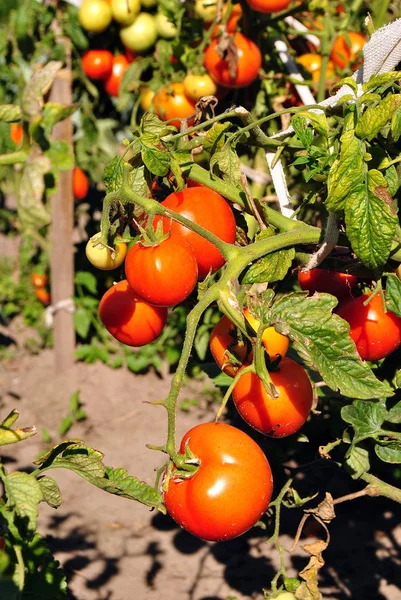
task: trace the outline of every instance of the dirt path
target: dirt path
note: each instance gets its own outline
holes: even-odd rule
[[[266,544],[267,532],[256,528],[246,535],[230,542],[210,544],[201,541],[180,530],[170,518],[150,511],[144,506],[106,494],[70,472],[54,471],[63,496],[63,505],[56,511],[44,505],[40,507],[39,530],[48,536],[49,545],[68,573],[71,596],[81,600],[216,600],[252,598],[261,599],[278,565],[277,553]],[[20,411],[21,425],[35,424],[39,431],[44,427],[57,437],[57,429],[68,408],[70,394],[78,389],[89,419],[70,430],[69,437],[81,438],[105,454],[104,464],[124,467],[132,474],[150,483],[154,481],[154,469],[161,464],[161,455],[146,448],[145,443],[159,444],[164,442],[166,419],[164,409],[143,403],[164,398],[169,386],[169,378],[161,379],[151,372],[145,376],[135,376],[124,370],[111,370],[101,364],[90,365],[76,364],[72,372],[62,378],[54,376],[52,351],[46,351],[37,356],[26,355],[3,364],[0,376],[2,391],[0,398],[1,415],[15,407]],[[369,499],[360,501],[353,509],[343,506],[332,528],[333,541],[325,556],[328,567],[323,570],[324,600],[401,600],[400,545],[401,541],[400,510],[392,504]],[[9,468],[28,467],[43,447],[40,432],[35,438],[7,449],[3,454],[17,459]],[[213,414],[194,407],[189,414],[180,411],[178,426],[180,436],[196,423],[213,419]],[[305,554],[301,550],[285,560],[299,570],[305,565]],[[296,521],[283,523],[285,531],[292,535],[296,528]],[[198,386],[187,388],[182,398],[196,396]],[[283,536],[283,542],[288,548],[291,544],[290,536]]]

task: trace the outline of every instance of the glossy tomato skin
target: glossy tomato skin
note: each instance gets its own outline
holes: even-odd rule
[[[31,274],[31,279],[32,283],[35,288],[41,288],[46,286],[48,282],[48,276],[44,274],[34,272],[34,273]]]
[[[35,289],[35,295],[38,300],[45,306],[49,306],[51,302],[51,297],[49,292],[46,288],[42,287],[38,287],[36,288]]]
[[[290,5],[292,0],[246,0],[251,9],[259,12],[266,13],[270,13],[280,11],[286,9]]]
[[[123,262],[127,253],[127,245],[122,242],[116,244],[114,248],[114,255],[112,258],[112,254],[109,248],[94,245],[99,240],[100,234],[98,233],[91,237],[87,242],[85,252],[90,263],[97,268],[101,270],[112,270],[120,266]]]
[[[350,336],[353,340],[360,356],[364,360],[375,361],[386,357],[399,347],[401,343],[401,319],[390,311],[384,312],[381,296],[378,294],[364,307],[364,302],[370,297],[366,294],[355,298],[345,300],[341,303],[337,311],[338,315],[349,323],[350,327]]]
[[[262,55],[257,45],[251,40],[241,33],[235,33],[233,37],[234,43],[238,51],[238,57],[237,72],[233,78],[230,74],[228,61],[221,57],[217,51],[218,39],[214,39],[205,51],[204,60],[204,66],[214,81],[222,86],[230,88],[239,88],[246,87],[252,83],[257,77],[262,64]]]
[[[250,354],[251,350],[250,345],[238,338],[236,327],[225,314],[214,327],[211,333],[209,344],[210,350],[217,364],[222,371],[231,377],[234,377],[240,366],[229,362],[230,358],[227,351],[236,357],[242,363],[250,359]]]
[[[297,58],[297,62],[307,69],[311,74],[312,81],[316,83],[320,80],[321,69],[322,63],[322,58],[319,54],[313,53],[306,53],[301,55]],[[334,64],[330,59],[327,64],[326,71],[326,79],[332,79],[335,75],[335,69]]]
[[[86,175],[83,170],[76,166],[73,171],[73,194],[75,199],[80,200],[84,199],[87,195],[89,190],[89,186],[88,179]]]
[[[271,360],[277,359],[278,355],[284,357],[288,351],[289,343],[289,339],[275,330],[276,329],[272,326],[265,329],[262,336],[262,342],[265,348],[265,349]],[[251,313],[248,308],[244,308],[244,314],[245,318],[253,330],[257,333],[260,323]]]
[[[185,93],[183,82],[173,82],[167,86],[160,88],[156,93],[153,100],[155,111],[159,118],[164,121],[170,121],[170,124],[178,128],[179,130],[181,122],[177,119],[184,119],[189,117],[195,112],[195,102],[188,97]]]
[[[13,141],[15,145],[19,145],[22,141],[23,137],[23,128],[21,123],[11,123],[10,130],[10,137],[12,141]]]
[[[187,445],[193,453],[201,462],[201,466],[191,479],[180,480],[173,476],[164,495],[165,504],[168,512],[179,525],[199,538],[212,541],[228,540],[241,535],[253,526],[266,510],[272,495],[273,483],[270,466],[260,447],[246,434],[230,425],[219,423],[203,423],[188,431],[181,443],[180,452],[184,452]]]
[[[126,55],[121,54],[113,57],[112,71],[108,78],[105,81],[105,89],[110,96],[118,97],[121,83],[123,76],[129,65]]]
[[[90,78],[96,80],[104,80],[108,78],[112,72],[113,62],[113,54],[109,51],[100,49],[98,50],[89,50],[82,56],[82,64],[85,74]]]
[[[104,0],[83,0],[78,12],[79,21],[82,27],[86,30],[93,33],[101,33],[109,26],[112,20],[112,13],[110,5]]]
[[[183,83],[184,87],[184,91],[187,97],[193,101],[196,102],[203,96],[215,95],[217,91],[217,86],[211,77],[206,73],[202,75],[198,75],[189,73],[185,77]]]
[[[350,31],[345,34],[340,34],[336,39],[333,46],[331,54],[331,58],[335,65],[342,69],[343,69],[349,65],[354,66],[359,62],[358,58],[367,40],[365,36],[359,33]],[[347,38],[349,38],[350,45],[349,43]]]
[[[304,424],[310,413],[313,399],[313,390],[308,376],[303,368],[293,360],[286,357],[281,360],[278,371],[270,373],[271,379],[277,390],[279,397],[273,398],[267,394],[262,382],[257,375],[251,372],[246,373],[240,378],[233,391],[233,400],[240,415],[249,425],[269,437],[279,438],[286,437],[296,432]]]
[[[354,275],[315,268],[306,272],[298,271],[298,281],[302,290],[309,291],[310,296],[316,292],[333,294],[339,300],[349,297],[351,297],[353,291],[356,287],[358,280]]]
[[[109,289],[103,296],[99,305],[99,317],[102,322],[111,335],[121,342],[129,346],[140,347],[152,342],[160,335],[165,325],[167,317],[167,308],[152,306],[138,298],[126,280],[122,280]]]
[[[224,241],[233,244],[236,236],[236,225],[233,213],[229,205],[223,197],[209,188],[201,187],[186,188],[180,192],[175,192],[169,195],[161,204],[203,227]],[[213,272],[222,267],[225,261],[219,250],[211,243],[182,225],[165,217],[162,217],[164,233],[170,232],[174,236],[183,237],[191,245],[196,257],[198,265],[199,278],[204,278],[210,271]],[[154,221],[155,227],[161,217],[155,217]]]
[[[170,236],[155,246],[145,246],[139,241],[131,247],[125,260],[125,272],[128,283],[139,297],[153,305],[171,307],[184,301],[190,294],[196,285],[198,276],[198,269],[195,255],[190,245],[183,239]]]

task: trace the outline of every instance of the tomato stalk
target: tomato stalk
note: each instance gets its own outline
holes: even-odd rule
[[[224,410],[231,395],[233,390],[241,377],[245,374],[249,372],[255,373],[255,368],[253,364],[247,366],[242,368],[237,372],[225,394],[222,400],[218,411],[216,414],[215,421],[217,422],[221,416]]]
[[[270,503],[270,508],[275,507],[275,522],[273,534],[268,541],[268,543],[274,543],[278,551],[280,559],[280,568],[274,577],[271,582],[271,588],[273,592],[278,592],[277,584],[280,576],[285,576],[286,573],[284,559],[284,549],[279,539],[280,531],[281,509],[284,498],[293,483],[293,478],[289,478],[274,501]]]

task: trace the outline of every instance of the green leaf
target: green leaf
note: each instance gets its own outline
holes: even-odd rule
[[[210,162],[210,170],[213,174],[215,166],[218,166],[218,168],[222,174],[223,180],[235,186],[240,185],[241,177],[241,165],[239,157],[234,146],[229,143],[225,143],[223,147],[212,155]]]
[[[292,262],[295,257],[295,251],[294,247],[289,249],[283,249],[263,257],[251,265],[242,279],[242,283],[247,284],[281,281],[286,275],[291,266]]]
[[[337,299],[328,294],[316,294],[311,297],[306,297],[305,293],[295,292],[281,297],[266,312],[263,322],[274,325],[279,332],[290,337],[295,348],[307,365],[318,371],[328,386],[335,391],[340,390],[343,395],[353,398],[367,399],[391,396],[393,392],[387,383],[380,382],[374,375],[367,363],[361,360],[349,335],[349,324],[331,312],[337,303]]]
[[[91,273],[87,271],[79,271],[75,273],[75,283],[84,287],[92,294],[97,295],[97,281],[95,276]]]
[[[31,427],[10,429],[14,423],[15,423],[19,416],[18,411],[14,410],[9,413],[9,414],[3,421],[0,425],[0,446],[5,445],[13,444],[33,436],[37,432],[34,426]]]
[[[401,424],[401,401],[400,401],[389,410],[385,420],[391,423],[397,424]]]
[[[325,203],[327,208],[331,212],[338,212],[343,210],[347,199],[351,193],[358,194],[362,189],[364,180],[365,166],[363,155],[363,146],[361,141],[355,137],[354,132],[351,130],[346,132],[340,137],[341,146],[339,158],[335,160],[329,172],[327,183],[328,189],[328,195]]]
[[[386,287],[385,302],[388,310],[389,310],[399,317],[401,317],[401,282],[395,274],[390,274],[387,276]]]
[[[400,77],[400,71],[390,71],[388,72],[371,76],[367,82],[363,83],[362,88],[365,93],[376,88],[383,86],[387,87],[399,81]]]
[[[401,136],[401,108],[400,107],[395,113],[392,118],[391,123],[391,134],[394,142],[398,142]]]
[[[326,115],[322,113],[314,113],[310,111],[306,111],[303,113],[297,113],[296,118],[302,117],[307,119],[311,124],[317,133],[327,138],[329,131],[329,127]]]
[[[45,189],[44,175],[51,171],[51,164],[48,158],[42,155],[38,150],[34,148],[29,156],[27,161],[24,166],[19,186],[17,199],[18,213],[24,227],[33,226],[36,230],[45,225],[49,225],[51,220],[50,215],[43,203],[42,199]]]
[[[132,476],[129,476],[126,470],[122,468],[114,469],[110,467],[106,467],[106,475],[101,488],[108,492],[128,499],[135,500],[148,506],[156,508],[165,514],[163,499],[157,490],[145,483]]]
[[[42,476],[37,479],[42,493],[44,503],[45,501],[51,508],[57,508],[61,505],[62,499],[61,493],[58,485],[56,481],[52,478],[48,476]]]
[[[359,138],[370,140],[378,134],[383,127],[390,123],[394,115],[401,106],[401,94],[389,94],[377,106],[367,108],[358,121],[354,131]]]
[[[150,134],[158,139],[169,134],[176,129],[168,126],[156,115],[152,113],[146,113],[142,116],[140,127],[142,135],[141,138],[142,141],[148,137],[148,134]]]
[[[396,442],[391,442],[385,443],[375,444],[374,450],[377,456],[384,462],[392,464],[401,464],[401,444]]]
[[[50,147],[45,151],[45,155],[49,158],[52,164],[53,169],[58,170],[71,170],[74,166],[74,157],[72,148],[70,144],[64,140],[50,140]]]
[[[29,117],[30,123],[40,117],[42,108],[42,96],[48,92],[57,74],[62,67],[62,63],[59,61],[50,61],[44,66],[34,71],[30,80],[24,90],[22,98],[22,112]]]
[[[225,132],[231,127],[231,123],[215,123],[212,128],[208,130],[203,142],[203,149],[209,153],[213,153],[218,150],[222,149],[225,143]]]
[[[355,253],[365,266],[371,269],[375,269],[385,264],[390,254],[392,244],[398,219],[392,204],[392,199],[387,190],[387,183],[382,173],[377,170],[370,170],[367,175],[366,185],[348,196],[346,200],[345,213],[346,232]]]
[[[220,374],[213,378],[213,384],[217,387],[226,387],[228,388],[231,384],[233,380],[231,377],[226,374],[222,372]]]
[[[103,181],[105,185],[107,194],[111,192],[116,191],[121,187],[122,181],[123,166],[124,162],[119,156],[115,156],[106,166],[104,170]]]
[[[0,105],[0,121],[6,122],[8,123],[17,122],[21,120],[22,112],[20,106],[11,104],[4,105]]]
[[[9,474],[3,479],[7,498],[6,510],[15,512],[18,516],[22,518],[27,529],[30,533],[35,533],[38,513],[38,504],[42,501],[43,497],[40,485],[34,476],[23,472],[16,471]]]
[[[345,462],[345,466],[347,470],[351,475],[353,479],[357,479],[361,477],[364,473],[369,471],[370,467],[369,454],[368,450],[359,446],[353,446],[347,456]]]
[[[77,333],[81,338],[85,339],[89,332],[91,324],[91,313],[84,308],[80,307],[75,310],[73,314],[74,326]]]
[[[48,137],[51,133],[55,124],[67,118],[75,112],[79,108],[79,104],[75,104],[68,106],[55,103],[51,102],[47,102],[44,107],[41,121],[41,125]]]
[[[296,135],[306,149],[312,144],[314,135],[312,130],[308,126],[309,112],[307,119],[306,116],[300,116],[296,115],[291,118],[291,124],[294,130]]]
[[[382,431],[381,426],[387,417],[387,410],[383,403],[370,401],[368,402],[359,400],[355,400],[352,404],[346,406],[341,409],[341,416],[344,421],[352,425],[354,429],[357,439],[369,437],[376,438]]]
[[[61,421],[58,431],[61,437],[65,436],[71,428],[73,424],[73,417],[70,415],[66,415]]]
[[[157,146],[155,141],[151,139],[153,137],[149,135],[147,136],[142,136],[141,140],[142,144],[141,156],[144,164],[151,173],[158,176],[164,176],[168,173],[170,166],[170,157],[167,151],[160,150]]]

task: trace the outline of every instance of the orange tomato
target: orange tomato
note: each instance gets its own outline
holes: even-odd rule
[[[49,306],[51,302],[51,299],[50,294],[44,287],[40,287],[35,289],[35,295],[38,300],[45,306]]]
[[[236,327],[225,314],[214,327],[211,333],[209,345],[212,354],[217,364],[222,371],[233,378],[241,365],[245,360],[250,358],[251,347],[246,341],[241,340],[238,336]],[[233,355],[239,360],[238,364],[231,363],[229,353]]]
[[[336,39],[333,46],[331,54],[331,58],[334,64],[343,69],[348,66],[355,67],[358,63],[362,62],[361,53],[364,46],[367,40],[365,36],[359,33],[350,31],[345,34],[340,34]]]
[[[35,288],[41,288],[47,285],[48,281],[48,277],[47,275],[34,272],[34,273],[31,274],[31,279],[32,283]]]
[[[84,199],[87,195],[89,188],[88,178],[87,177],[83,170],[76,166],[73,171],[73,194],[76,199],[80,200]]]
[[[159,118],[165,121],[173,120],[169,123],[180,129],[180,119],[184,119],[189,117],[195,112],[195,103],[185,95],[184,84],[181,82],[175,82],[159,89],[154,96],[153,101],[155,111]]]
[[[289,339],[275,330],[276,329],[272,326],[265,329],[262,336],[262,342],[271,360],[274,360],[279,354],[282,358],[286,355],[289,344]],[[257,333],[260,323],[250,312],[248,308],[244,308],[244,315],[251,328]]]
[[[307,69],[311,73],[311,77],[313,82],[318,82],[320,79],[321,68],[322,62],[322,58],[319,54],[311,53],[305,53],[297,58],[297,62]],[[335,68],[333,63],[330,59],[327,64],[326,75],[326,79],[332,79],[335,75]]]
[[[10,137],[12,141],[13,141],[15,145],[19,145],[22,141],[23,137],[23,128],[21,123],[11,123],[10,132]]]

